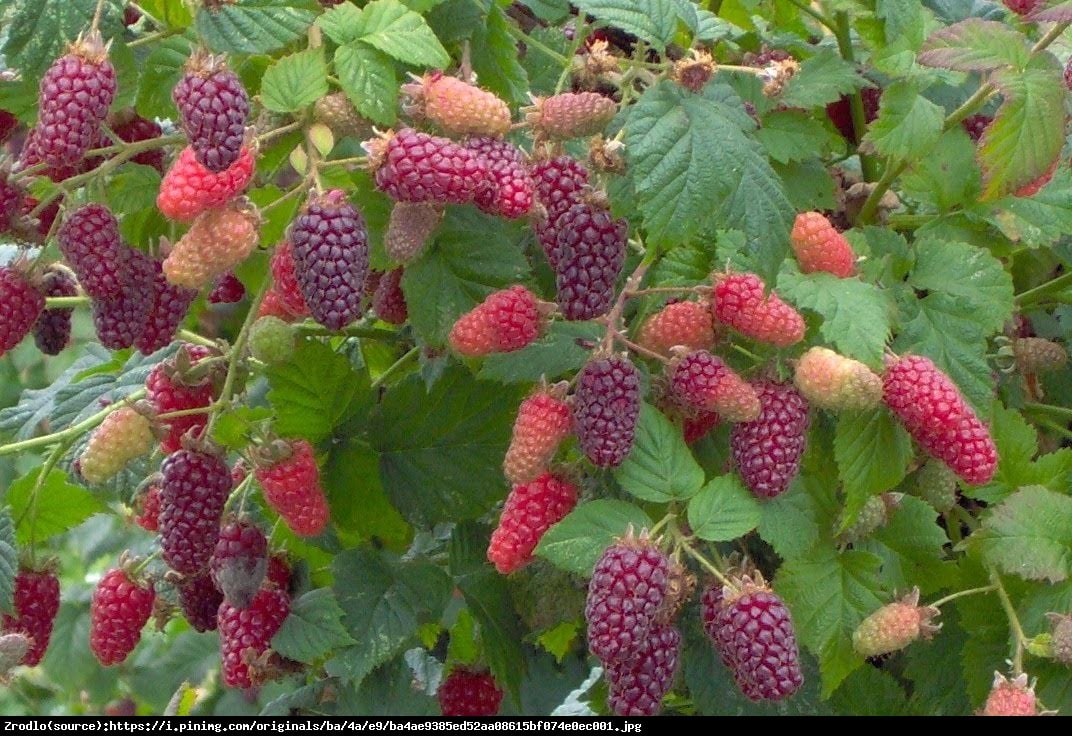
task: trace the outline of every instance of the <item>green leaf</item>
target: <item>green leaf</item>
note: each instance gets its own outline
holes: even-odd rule
[[[368,390],[368,375],[355,373],[346,357],[335,352],[325,343],[315,340],[305,340],[298,343],[293,360],[288,362],[271,366],[266,370],[270,389],[268,398],[276,412],[274,428],[280,435],[304,437],[314,444],[326,438],[345,413],[350,402],[358,392]]]
[[[830,146],[831,136],[819,121],[801,112],[786,110],[779,110],[764,116],[762,125],[756,132],[756,137],[772,159],[780,163],[786,163],[804,160],[822,155]]]
[[[372,550],[351,549],[337,555],[332,564],[335,597],[343,613],[342,622],[344,628],[358,645],[344,650],[324,666],[329,675],[345,678],[356,686],[376,667],[394,657],[416,634],[421,624],[438,620],[450,597],[452,582],[444,571],[431,563],[417,560],[404,562],[391,560]]]
[[[4,13],[5,38],[2,49],[6,68],[19,70],[25,78],[36,82],[53,61],[64,54],[69,43],[89,27],[97,5],[97,0],[16,0],[5,4]],[[120,36],[123,31],[122,17],[125,4],[116,0],[104,0],[99,28],[104,39]]]
[[[663,503],[691,498],[700,488],[704,480],[704,473],[692,456],[679,429],[664,414],[648,404],[642,404],[633,447],[627,458],[615,471],[615,478],[625,490],[641,500]]]
[[[787,106],[809,109],[825,106],[866,85],[866,81],[857,73],[854,65],[842,59],[836,50],[828,48],[820,51],[802,62],[799,70],[789,82],[779,100]]]
[[[289,614],[271,642],[272,649],[284,657],[308,664],[316,662],[332,650],[356,643],[343,627],[341,620],[343,613],[331,590],[325,587],[307,592],[292,603]]]
[[[976,146],[959,125],[942,135],[937,145],[925,156],[908,168],[902,179],[905,192],[911,196],[932,204],[941,212],[947,212],[955,208],[975,203],[981,186],[980,171],[975,159]]]
[[[406,268],[402,284],[409,310],[410,321],[417,333],[432,345],[443,345],[456,319],[481,301],[491,292],[524,279],[528,272],[528,264],[521,250],[512,244],[511,227],[472,208],[454,210],[448,214],[433,244],[427,245],[425,254],[416,262]]]
[[[479,375],[481,379],[498,381],[504,383],[536,382],[542,377],[551,380],[580,368],[586,363],[591,352],[583,346],[584,342],[598,340],[600,330],[592,323],[560,321],[552,321],[544,335],[524,349],[507,353],[493,354],[484,359]]]
[[[337,47],[334,57],[334,66],[342,89],[360,114],[376,123],[392,126],[397,116],[398,83],[392,62],[386,54],[360,44]]]
[[[927,39],[918,58],[919,62],[924,65],[963,71],[985,72],[1009,66],[1020,68],[1027,62],[1028,54],[1025,37],[1005,23],[974,18],[970,18],[937,31]]]
[[[16,537],[14,525],[11,517],[10,508],[4,506],[0,511],[0,612],[7,613],[12,613],[14,609],[13,599],[15,578],[18,571],[18,556],[16,546]]]
[[[262,54],[278,50],[304,34],[315,18],[317,5],[309,0],[235,0],[231,2],[201,5],[196,16],[197,32],[213,51],[223,53],[248,54]]]
[[[378,454],[360,440],[352,439],[347,444],[333,447],[321,473],[331,512],[332,521],[340,528],[356,532],[364,539],[368,539],[400,552],[404,551],[412,536],[412,530],[388,499],[380,478]]]
[[[883,581],[891,590],[906,591],[918,585],[925,595],[956,583],[956,569],[954,563],[945,559],[945,546],[950,543],[945,531],[937,524],[937,514],[931,506],[923,500],[907,495],[902,497],[898,506],[890,512],[890,521],[870,537],[854,546],[876,554],[883,560]]]
[[[651,520],[640,508],[627,502],[607,499],[598,499],[580,505],[545,533],[536,549],[535,554],[546,559],[563,570],[585,576],[589,576],[603,551],[631,528],[636,532],[651,527]]]
[[[866,667],[852,672],[838,688],[831,698],[831,705],[839,715],[880,716],[897,716],[910,715],[904,689],[896,677],[889,673],[873,667]]]
[[[161,175],[152,167],[128,162],[120,167],[107,183],[107,200],[110,207],[117,212],[134,212],[155,207],[156,194],[159,190]]]
[[[839,553],[824,545],[817,547],[806,557],[787,561],[778,572],[774,586],[792,612],[796,631],[801,642],[820,659],[824,698],[833,693],[849,673],[865,663],[852,649],[851,634],[863,619],[886,603],[879,575],[881,560],[870,553],[853,550]]]
[[[743,536],[759,525],[763,515],[761,504],[745,487],[736,474],[715,477],[690,499],[687,508],[688,523],[694,534],[702,539],[710,541],[729,541]]]
[[[1045,580],[1054,583],[1067,579],[1072,569],[1072,498],[1038,486],[1030,486],[1016,492],[985,516],[980,530],[971,536],[971,543],[990,564],[997,566],[1006,573],[1030,580]]]
[[[574,0],[574,4],[581,10],[606,23],[634,35],[660,49],[671,41],[675,30],[678,12],[673,0]]]
[[[371,419],[370,442],[380,456],[380,472],[384,487],[398,510],[413,523],[422,524],[478,518],[505,495],[507,488],[502,476],[501,465],[520,398],[518,391],[505,390],[501,385],[475,380],[459,367],[452,367],[436,383],[429,393],[418,376],[413,376],[393,387]]]
[[[86,489],[69,481],[67,476],[62,470],[52,469],[39,488],[34,504],[33,491],[42,468],[36,468],[12,483],[3,499],[11,509],[12,516],[16,521],[16,538],[20,545],[26,544],[32,539],[40,542],[67,531],[78,525],[93,514],[105,511],[105,506]]]
[[[343,2],[325,10],[325,12],[316,19],[316,24],[328,38],[341,46],[359,40],[362,27],[362,11],[353,2]]]
[[[562,20],[569,15],[569,4],[567,0],[521,0],[521,4],[530,9],[534,15],[544,21],[553,23]]]
[[[139,114],[149,118],[174,118],[177,112],[171,96],[171,91],[182,76],[185,63],[192,52],[193,45],[190,39],[185,36],[174,36],[157,42],[142,63],[142,76],[135,105]]]
[[[650,243],[662,247],[679,243],[707,227],[734,228],[744,231],[757,268],[769,279],[786,255],[794,212],[781,183],[758,144],[743,132],[752,125],[747,118],[742,119],[740,99],[727,87],[716,83],[708,84],[700,95],[693,94],[666,80],[648,89],[628,114],[625,140],[630,172]]]
[[[780,295],[798,306],[818,313],[823,319],[819,333],[841,353],[876,368],[882,365],[882,359],[890,331],[890,303],[884,291],[875,285],[855,278],[841,279],[827,273],[801,274],[794,264],[787,262],[778,280],[777,288]]]
[[[914,455],[911,439],[905,430],[883,406],[869,412],[845,413],[839,415],[834,443],[835,457],[847,500],[844,518],[847,523],[854,518],[869,497],[891,489],[904,479],[907,467]],[[875,462],[881,456],[882,462]]]
[[[261,97],[265,108],[278,112],[294,112],[310,105],[328,93],[327,76],[327,69],[321,48],[313,48],[281,58],[265,71],[261,84]]]
[[[992,199],[1014,191],[1044,175],[1057,160],[1064,142],[1064,96],[1066,92],[1060,67],[1054,58],[1048,54],[1034,58],[1028,68],[1022,71],[1002,70],[993,74],[993,81],[1004,97],[1004,102],[979,141],[978,158],[983,170],[983,200]]]
[[[518,57],[517,43],[507,28],[508,21],[502,7],[493,3],[485,21],[476,27],[470,40],[471,60],[481,86],[516,104],[526,104],[530,102],[528,76]]]
[[[397,0],[375,0],[363,7],[351,30],[356,39],[404,63],[435,68],[443,68],[449,64],[451,58],[426,22],[420,15],[410,10]]]
[[[193,22],[193,16],[190,10],[184,3],[173,0],[139,0],[138,6],[166,27],[172,29],[185,29]]]
[[[898,160],[915,160],[927,153],[937,142],[942,135],[945,112],[943,108],[922,96],[914,86],[906,82],[898,82],[886,88],[883,92],[878,116],[868,127],[863,143],[881,155]]]

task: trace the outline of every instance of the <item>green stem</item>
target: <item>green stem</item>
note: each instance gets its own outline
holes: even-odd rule
[[[831,20],[821,13],[800,0],[787,0],[793,5],[806,14],[810,16],[818,22],[832,31],[836,31],[835,24]]]
[[[420,347],[413,347],[397,360],[374,380],[371,383],[370,388],[375,389],[383,385],[386,381],[419,356],[420,352]]]
[[[117,401],[83,420],[60,431],[21,441],[0,446],[0,456],[12,454],[27,450],[45,446],[58,442],[62,443],[76,438],[85,432],[101,423],[110,413],[143,397],[147,391],[142,388],[131,393],[121,401]]]
[[[840,53],[843,59],[850,64],[855,64],[854,52],[852,45],[849,17],[846,12],[837,12],[835,16],[836,24],[834,31]],[[854,144],[858,145],[865,132],[867,124],[865,109],[861,90],[856,89],[849,99],[851,116],[854,132]],[[877,165],[873,157],[858,152],[865,181],[875,181]]]
[[[556,61],[560,64],[564,65],[569,63],[569,59],[559,52],[551,48],[545,44],[532,38],[528,35],[519,27],[513,23],[507,23],[507,30],[514,38],[528,46],[537,50]]]
[[[168,412],[156,415],[155,419],[164,420],[210,413],[221,407],[214,403],[207,406],[199,407]]]
[[[959,598],[982,593],[997,591],[997,586],[992,584],[990,585],[964,590],[948,595],[932,603],[928,604],[930,607],[939,608],[943,605]]]
[[[149,563],[161,554],[161,550],[158,548],[141,560],[135,567],[131,569],[130,574],[131,577],[136,577],[147,567]]]
[[[217,341],[203,336],[197,333],[187,329],[181,329],[177,331],[176,336],[189,343],[200,345],[206,347],[215,348],[220,345]]]
[[[72,184],[79,184],[116,167],[139,153],[168,145],[185,141],[185,137],[181,133],[128,143],[117,144],[90,150],[86,154],[86,158],[107,156],[113,153],[117,155],[95,170],[72,177],[62,182],[61,189],[70,189]],[[11,178],[17,181],[37,174],[47,169],[47,164],[42,163],[21,170],[13,174]]]
[[[1017,305],[1022,308],[1032,305],[1039,301],[1040,297],[1049,296],[1064,289],[1066,287],[1072,285],[1072,272],[1068,272],[1040,285],[1034,287],[1017,295],[1015,298]]]
[[[1029,410],[1038,411],[1059,416],[1072,421],[1072,408],[1063,407],[1033,402],[1026,402],[1023,407]]]
[[[308,335],[327,336],[339,336],[356,337],[386,341],[397,341],[401,337],[400,333],[392,330],[362,326],[351,326],[338,330],[331,330],[315,323],[308,322],[293,325],[295,328]]]
[[[46,297],[45,302],[45,309],[55,309],[76,307],[91,304],[91,299],[87,296],[72,296],[70,297]]]
[[[178,32],[174,30],[168,29],[154,32],[138,38],[126,44],[129,48],[133,48],[169,37]]]
[[[711,574],[724,585],[732,585],[728,578],[710,561],[691,546],[686,538],[682,536],[675,526],[670,526],[671,531],[677,538],[680,543],[679,547],[700,564],[705,570]]]
[[[613,334],[614,340],[630,350],[638,354],[658,361],[664,364],[669,364],[670,360],[665,355],[651,350],[631,341],[619,332],[615,331]]]
[[[66,451],[70,448],[75,438],[69,438],[57,444],[48,456],[42,466],[31,493],[30,503],[28,507],[16,522],[14,526],[18,527],[25,515],[30,513],[30,553],[32,562],[34,552],[38,494],[45,480]]]
[[[967,527],[973,533],[978,527],[978,522],[964,507],[957,505],[952,508],[951,510],[958,520]]]
[[[1016,640],[1016,644],[1013,661],[1013,674],[1018,675],[1023,671],[1023,653],[1027,642],[1027,638],[1011,601],[1001,582],[1000,577],[995,569],[991,568],[990,573],[993,584]]]
[[[1072,440],[1072,431],[1065,427],[1050,420],[1042,418],[1038,418],[1035,423],[1048,430],[1069,440]]]
[[[267,292],[270,281],[266,280],[250,305],[249,310],[232,347],[226,375],[220,394],[220,398],[216,403],[217,411],[212,413],[202,435],[205,439],[210,437],[213,426],[225,407],[229,407],[232,402],[234,386],[240,360],[246,344],[251,327],[256,320],[260,304]]]
[[[357,156],[354,157],[326,160],[321,161],[320,166],[322,168],[327,168],[336,166],[359,165],[364,165],[368,163],[368,156]]]
[[[256,137],[256,142],[261,145],[270,140],[301,128],[305,122],[300,119],[274,129],[270,130]]]

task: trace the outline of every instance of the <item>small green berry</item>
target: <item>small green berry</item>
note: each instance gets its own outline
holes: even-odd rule
[[[295,332],[293,327],[277,317],[271,316],[265,316],[256,320],[251,329],[249,338],[250,350],[253,357],[265,363],[272,364],[286,362],[293,357],[295,345]]]

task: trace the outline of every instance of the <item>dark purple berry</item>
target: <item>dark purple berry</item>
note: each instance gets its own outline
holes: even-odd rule
[[[149,355],[170,344],[180,324],[185,317],[191,304],[197,296],[197,291],[172,284],[165,278],[160,260],[153,260],[155,274],[151,284],[152,300],[147,321],[141,333],[135,340],[134,344],[142,354]]]
[[[166,457],[161,468],[161,508],[159,516],[160,543],[164,560],[177,572],[192,576],[206,572],[219,537],[220,518],[227,498],[232,488],[232,479],[230,470],[221,458],[215,455],[189,450],[180,450]]]
[[[20,270],[10,266],[0,268],[0,329],[0,356],[12,349],[30,332],[44,308],[44,297],[26,278]]]
[[[236,608],[245,608],[249,606],[265,578],[268,561],[268,548],[266,536],[258,527],[247,521],[236,521],[224,525],[220,530],[219,537],[210,564],[212,578],[228,602]]]
[[[245,288],[242,282],[235,276],[233,272],[228,272],[217,279],[208,297],[209,302],[215,304],[227,303],[227,304],[240,302],[245,294]]]
[[[785,492],[799,471],[800,461],[805,449],[808,421],[808,404],[791,384],[761,381],[752,385],[760,401],[760,416],[754,421],[736,423],[731,433],[731,448],[734,462],[746,486],[759,498],[773,498]]]
[[[556,243],[552,258],[556,264],[557,302],[564,317],[569,320],[586,320],[607,313],[615,298],[615,284],[625,259],[628,225],[625,220],[612,218],[610,211],[584,203],[577,203],[565,211],[555,223]]]
[[[590,361],[581,371],[574,396],[573,411],[574,426],[581,448],[592,462],[599,467],[615,467],[621,464],[632,449],[640,405],[640,376],[636,368],[626,357],[613,355]]]
[[[153,259],[143,252],[123,245],[120,257],[125,264],[125,280],[118,298],[94,300],[92,313],[97,336],[102,345],[114,351],[131,347],[147,327],[153,302],[155,267]]]
[[[99,204],[89,204],[75,211],[64,220],[57,233],[58,244],[66,262],[75,273],[83,290],[93,299],[113,299],[119,297],[126,281],[126,261],[124,254],[126,248],[121,239],[116,218],[106,206]]]
[[[69,343],[71,332],[71,316],[74,308],[58,308],[43,310],[33,327],[35,343],[41,352],[48,355],[56,355]],[[77,287],[75,281],[66,270],[51,265],[42,277],[40,290],[45,297],[72,297],[77,295]]]
[[[203,632],[216,630],[218,609],[223,600],[223,596],[217,588],[210,576],[206,574],[187,578],[177,585],[181,607],[185,618],[196,631]]]
[[[681,636],[675,627],[668,625],[653,627],[630,658],[606,664],[606,676],[609,688],[608,705],[615,714],[621,716],[651,716],[660,713],[663,697],[671,690],[679,658]]]
[[[195,53],[188,63],[185,73],[173,90],[173,99],[179,111],[182,128],[186,134],[197,161],[212,173],[226,170],[238,159],[242,146],[249,109],[249,100],[245,89],[238,77],[227,68],[223,57]]]

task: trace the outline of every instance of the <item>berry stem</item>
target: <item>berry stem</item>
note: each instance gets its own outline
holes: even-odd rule
[[[994,587],[1010,625],[1016,639],[1016,644],[1013,661],[1013,674],[1018,675],[1023,671],[1023,653],[1027,642],[1027,638],[1011,601],[1001,582],[999,575],[994,568],[990,568],[990,574]]]
[[[1038,418],[1034,422],[1049,430],[1068,439],[1072,439],[1072,431],[1065,427],[1053,421],[1046,419]]]
[[[62,443],[75,438],[98,425],[112,412],[127,405],[132,402],[144,397],[146,392],[143,387],[129,394],[122,401],[116,401],[85,419],[60,431],[21,441],[0,446],[0,456],[12,454],[27,450],[52,444],[56,442]]]
[[[857,217],[856,224],[861,225],[872,222],[881,200],[892,184],[913,161],[905,160],[894,166],[888,166],[880,179],[864,203]],[[943,124],[943,131],[947,131],[978,110],[996,91],[996,87],[989,81],[979,87],[974,94],[959,107],[947,116]],[[1030,54],[1033,57],[1043,51],[1059,37],[1072,23],[1061,22],[1055,24],[1032,48]]]
[[[156,415],[156,419],[170,419],[209,413],[221,408],[216,402],[207,406],[173,411]],[[199,365],[204,363],[202,361]]]
[[[348,166],[346,165],[365,166],[368,162],[368,156],[358,156],[352,157],[320,161],[320,168],[327,168],[337,166]]]
[[[147,567],[149,563],[159,556],[161,552],[159,548],[158,548],[142,559],[132,568],[130,570],[129,574],[132,579],[140,575],[143,570]]]
[[[201,436],[205,438],[210,437],[215,422],[225,408],[230,406],[239,362],[247,341],[251,327],[256,320],[260,304],[267,292],[270,280],[266,280],[250,304],[249,310],[232,347],[226,375],[220,394],[220,398],[215,404],[217,411],[212,413]]]
[[[641,355],[658,361],[664,364],[669,364],[670,360],[663,355],[654,351],[648,349],[638,344],[631,341],[619,332],[614,332],[613,335],[614,340],[631,350]]]
[[[256,136],[255,141],[256,145],[262,145],[268,141],[285,134],[299,129],[304,125],[304,121],[300,119],[268,131],[260,135]]]
[[[96,32],[98,29],[104,5],[104,0],[97,0],[96,6],[90,27],[90,32]]]
[[[246,496],[252,484],[253,473],[251,470],[234,490],[228,498],[224,506],[224,515],[233,507],[234,501],[238,497],[239,503],[238,516],[242,516],[244,511]]]
[[[127,44],[128,48],[133,48],[164,39],[176,34],[178,31],[171,29],[166,29],[157,31],[135,39]]]
[[[1064,407],[1032,402],[1026,402],[1023,409],[1037,412],[1041,412],[1058,416],[1068,420],[1072,421],[1072,409]]]
[[[349,337],[356,337],[372,339],[383,341],[394,341],[400,339],[400,334],[396,331],[357,325],[346,327],[340,330],[331,330],[313,322],[305,322],[293,325],[295,329],[299,330],[308,335],[337,336],[341,335]]]
[[[512,23],[507,23],[507,31],[517,40],[549,57],[554,60],[559,64],[568,66],[570,63],[570,59],[541,42],[534,39],[528,35],[519,27]]]
[[[93,157],[106,156],[113,153],[117,155],[98,168],[65,180],[60,184],[61,189],[69,189],[71,184],[80,184],[102,173],[106,173],[105,168],[109,166],[107,172],[136,155],[143,152],[175,143],[181,143],[186,139],[182,134],[169,135],[128,143],[117,144],[87,151],[86,157]],[[11,174],[11,180],[16,181],[39,174],[47,168],[47,164],[40,163]]]
[[[686,294],[703,293],[711,290],[705,285],[698,285],[689,287],[679,286],[651,287],[629,291],[625,294],[627,299],[659,294]]]
[[[655,260],[654,250],[646,254],[631,275],[627,278],[626,283],[606,317],[606,331],[602,343],[602,348],[606,351],[611,351],[616,334],[620,338],[622,316],[628,293],[637,289],[648,269]]]
[[[29,512],[30,520],[29,551],[31,564],[32,564],[35,544],[35,532],[37,512],[37,502],[39,494],[45,480],[61,458],[73,443],[74,438],[70,438],[58,443],[45,460],[36,479],[31,493],[29,505],[15,522],[16,529],[20,524],[25,516]]]
[[[866,155],[859,150],[859,144],[864,134],[867,124],[866,116],[861,89],[855,89],[849,99],[851,116],[854,134],[854,143],[857,148],[864,180],[868,182],[876,180],[877,163],[872,156]],[[836,26],[833,28],[841,56],[847,63],[855,65],[848,14],[842,11],[835,14]]]
[[[808,15],[827,28],[832,31],[836,31],[833,21],[828,18],[820,12],[811,7],[808,3],[803,2],[800,0],[788,0],[788,2],[796,7],[801,11]]]
[[[997,591],[997,586],[992,584],[991,585],[963,590],[946,596],[932,603],[928,604],[931,607],[938,608],[947,603],[962,597],[983,593]]]
[[[1062,290],[1066,287],[1072,285],[1072,272],[1065,273],[1049,281],[1023,292],[1015,297],[1016,304],[1021,308],[1032,306],[1041,301],[1041,297],[1047,297]]]
[[[181,329],[177,331],[176,336],[189,343],[195,344],[207,347],[213,348],[217,347],[217,341],[203,336],[197,333],[187,329]]]
[[[408,351],[371,382],[370,388],[375,389],[381,386],[391,377],[396,374],[407,364],[418,357],[420,353],[420,348],[416,346]]]
[[[667,523],[667,528],[668,532],[674,540],[677,548],[682,549],[690,556],[702,567],[724,585],[728,585],[732,586],[732,583],[718,567],[690,545],[691,540],[683,534],[677,525],[676,518],[671,518]]]
[[[54,309],[76,307],[91,304],[91,299],[87,296],[73,296],[71,297],[46,297],[45,302],[45,309]]]

